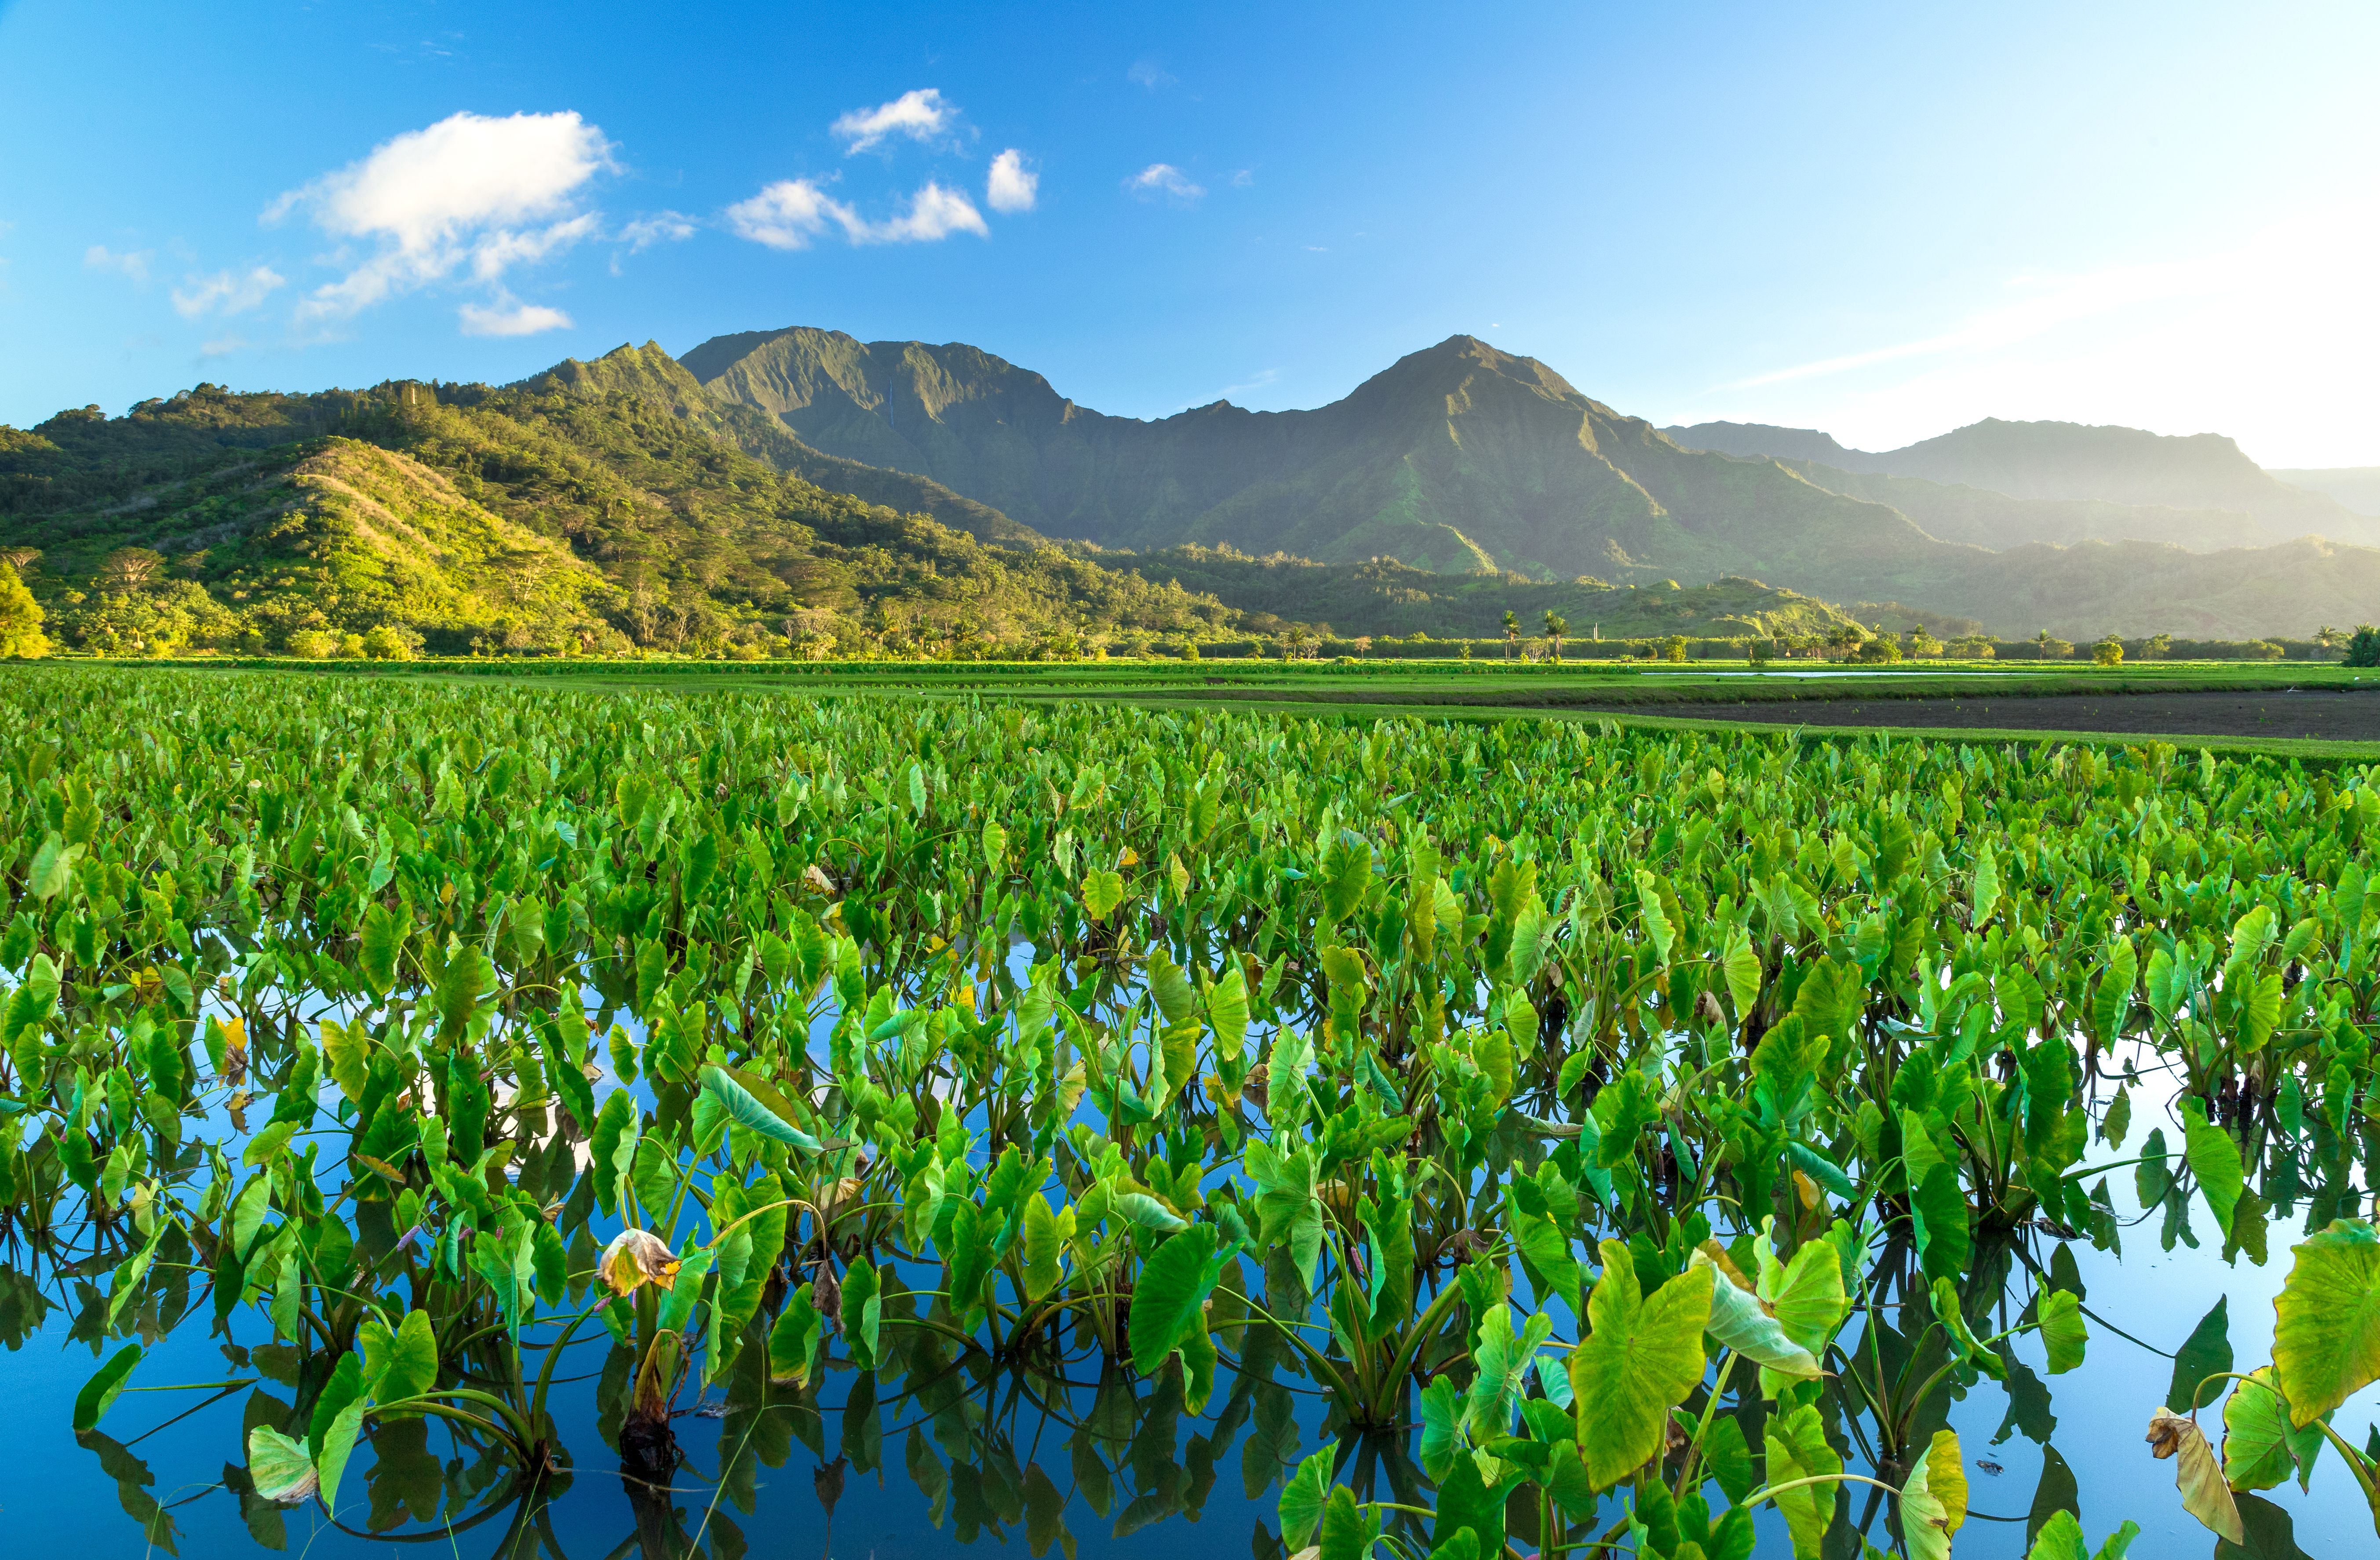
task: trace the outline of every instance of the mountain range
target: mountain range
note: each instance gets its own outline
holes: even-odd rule
[[[2013,635],[2298,636],[2371,616],[2380,584],[2380,521],[2354,512],[2357,471],[2284,481],[2214,434],[2173,440],[2129,429],[1987,421],[1889,453],[1851,450],[1819,431],[1718,422],[1663,430],[1585,396],[1545,364],[1461,335],[1406,357],[1318,409],[1256,413],[1221,401],[1153,421],[1105,415],[1064,397],[1040,375],[965,344],[878,343],[798,327],[714,337],[675,359],[653,343],[555,367],[513,386],[408,384],[290,396],[200,386],[110,419],[89,408],[0,435],[0,541],[81,645],[281,648],[292,636],[394,624],[438,646],[518,649],[1026,646],[1083,637],[1200,640],[1327,621],[1341,634],[1495,635],[1507,610],[1533,628],[1549,610],[1607,635],[1820,633],[1842,618],[1824,603],[1884,602]]]
[[[841,333],[797,327],[715,337],[686,354],[685,366],[719,399],[759,410],[813,450],[932,480],[1043,534],[1136,550],[1196,542],[1340,563],[1383,557],[1435,572],[1492,569],[1546,581],[1584,576],[1624,584],[1745,577],[1839,601],[1893,600],[1980,620],[2004,634],[2296,635],[2371,614],[2380,584],[2380,525],[2320,493],[2281,482],[2216,434],[2176,440],[2129,429],[1987,421],[1883,456],[1848,449],[1819,431],[1723,423],[1662,430],[1588,397],[1546,365],[1463,335],[1405,357],[1328,407],[1265,414],[1219,402],[1157,420],[1115,418],[1074,403],[1038,375],[970,346],[860,341]]]
[[[618,653],[645,649],[706,653],[1062,653],[1096,640],[1135,647],[1275,632],[1333,609],[1347,634],[1494,635],[1504,611],[1567,613],[1614,636],[1821,634],[1846,621],[1826,603],[1750,580],[1682,590],[1432,574],[1391,565],[1270,564],[1206,548],[1129,555],[1057,545],[988,506],[921,476],[817,452],[757,410],[714,397],[660,347],[650,344],[559,366],[512,386],[393,383],[359,392],[237,393],[206,384],[107,418],[95,407],[65,411],[27,431],[0,428],[0,558],[24,574],[65,645],[121,654],[200,650],[317,653],[376,629],[442,652]]]

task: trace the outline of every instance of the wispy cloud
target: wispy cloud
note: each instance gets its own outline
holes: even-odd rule
[[[492,285],[511,268],[546,259],[601,230],[598,213],[580,209],[588,185],[613,165],[610,143],[575,111],[493,117],[462,112],[385,142],[362,160],[282,195],[264,213],[269,223],[302,208],[332,237],[377,246],[341,278],[318,288],[298,307],[300,325],[346,318],[384,299],[467,272],[479,284]],[[510,305],[499,300],[466,311],[465,328],[478,335],[486,321],[515,316]]]
[[[504,295],[490,305],[466,304],[459,312],[463,334],[477,336],[504,337],[522,336],[571,326],[574,323],[566,313],[548,306],[522,303]]]
[[[1221,393],[1226,397],[1266,388],[1276,383],[1281,375],[1278,368],[1267,368],[1258,372],[1244,382],[1225,386]]]
[[[1144,199],[1167,198],[1184,203],[1196,202],[1207,191],[1173,165],[1155,163],[1123,181],[1125,190]]]
[[[619,231],[618,238],[636,252],[661,244],[686,240],[696,233],[698,225],[692,217],[672,210],[666,210],[626,222]]]
[[[1126,71],[1127,79],[1152,91],[1175,81],[1176,78],[1162,68],[1153,59],[1144,58],[1134,63]]]
[[[789,250],[808,248],[815,238],[838,229],[852,245],[937,241],[959,231],[988,238],[990,228],[966,195],[930,179],[911,196],[905,211],[881,222],[871,222],[850,204],[832,199],[814,179],[799,178],[773,182],[752,197],[728,208],[724,215],[732,232],[771,248]]]
[[[211,276],[190,276],[171,294],[174,307],[188,320],[212,312],[232,315],[256,308],[273,291],[285,285],[285,279],[267,266],[258,265],[241,274],[226,270]]]
[[[137,284],[145,286],[150,278],[150,264],[155,256],[155,251],[147,250],[127,252],[114,251],[104,245],[91,245],[84,253],[84,264],[88,269],[111,272],[124,275]]]
[[[1038,197],[1038,174],[1026,167],[1022,152],[1013,148],[1002,152],[993,160],[990,168],[986,195],[987,203],[996,212],[1012,214],[1028,212],[1035,208]]]
[[[895,135],[922,142],[933,140],[955,121],[959,109],[942,97],[939,90],[930,88],[908,91],[897,98],[871,108],[852,110],[839,116],[830,127],[831,133],[845,142],[845,155],[871,150]]]

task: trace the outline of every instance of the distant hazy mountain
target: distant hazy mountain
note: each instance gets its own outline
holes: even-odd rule
[[[2380,518],[2380,467],[2306,469],[2273,469],[2269,474],[2291,485],[2328,496],[2356,514]]]
[[[2088,520],[2091,530],[2069,537],[2101,536],[2171,540],[2186,546],[2252,545],[2309,533],[2360,542],[2380,542],[2380,530],[2328,494],[2293,484],[2256,466],[2228,437],[2211,433],[2175,438],[2123,427],[1990,419],[1900,449],[1879,453],[1847,449],[1824,433],[1761,424],[1707,423],[1668,430],[1682,444],[1735,454],[1820,462],[1841,472],[1891,476],[1976,489],[2027,500],[2083,501],[2153,508],[2163,514],[2124,518],[2103,512]],[[1991,526],[1994,534],[2022,535],[2049,520],[2010,510]],[[2245,527],[2216,517],[2247,517]]]
[[[1849,460],[1858,457],[1862,452],[1849,451],[1825,432],[1765,424],[1713,421],[1688,426],[1670,426],[1662,431],[1681,446],[1743,457],[1762,457],[1824,463],[1836,468],[1846,468]]]
[[[2121,504],[2103,500],[2019,498],[1973,486],[1936,482],[1915,478],[1849,471],[1814,460],[1783,460],[1822,488],[1893,506],[1935,537],[1999,550],[2034,543],[2065,544],[2086,541],[2135,541],[2168,543],[2196,552],[2268,545],[2285,539],[2245,512]]]

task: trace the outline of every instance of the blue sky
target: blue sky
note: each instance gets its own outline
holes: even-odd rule
[[[966,340],[1038,371],[1086,406],[1151,417],[1220,397],[1272,409],[1330,401],[1400,355],[1463,331],[1544,360],[1591,396],[1663,422],[1723,417],[1821,426],[1863,447],[1888,447],[1992,414],[2228,433],[2269,466],[2378,464],[2380,117],[2371,108],[2380,8],[2370,4],[1881,6],[525,6],[495,3],[178,6],[0,1],[0,420],[25,426],[67,405],[124,406],[204,379],[246,388],[367,384],[394,375],[502,381],[647,337],[678,352],[722,332],[807,323],[872,338]]]

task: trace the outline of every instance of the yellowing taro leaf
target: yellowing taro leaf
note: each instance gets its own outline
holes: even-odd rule
[[[1785,1414],[1772,1416],[1765,1432],[1767,1483],[1773,1488],[1815,1476],[1840,1474],[1843,1466],[1840,1456],[1827,1439],[1818,1408],[1805,1404]],[[1839,1485],[1821,1481],[1788,1491],[1776,1496],[1775,1503],[1786,1520],[1796,1560],[1815,1560],[1820,1554],[1823,1537],[1831,1521]]]
[[[2274,1487],[2302,1469],[2308,1470],[2325,1438],[2318,1423],[2293,1431],[2288,1420],[2288,1405],[2274,1382],[2273,1367],[2267,1366],[2253,1372],[2248,1383],[2236,1384],[2224,1408],[2223,1472],[2233,1490],[2260,1490]]]
[[[2192,1420],[2161,1408],[2151,1419],[2146,1439],[2155,1458],[2177,1460],[2177,1483],[2186,1510],[2211,1530],[2237,1544],[2244,1542],[2243,1527],[2235,1501],[2213,1451],[2199,1426]]]
[[[1850,1302],[1844,1290],[1841,1260],[1833,1244],[1825,1240],[1806,1240],[1786,1265],[1778,1263],[1767,1232],[1756,1242],[1759,1295],[1767,1302],[1790,1338],[1815,1356],[1824,1349],[1849,1313]]]
[[[2380,1241],[2368,1223],[2341,1220],[2296,1247],[2291,1272],[2275,1303],[2277,1317],[2273,1353],[2277,1383],[2289,1402],[2292,1425],[2302,1428],[2339,1406],[2350,1395],[2380,1376]]]
[[[1592,1334],[1572,1352],[1570,1371],[1579,1426],[1579,1446],[1596,1488],[1611,1488],[1655,1456],[1664,1445],[1670,1412],[1701,1381],[1705,1366],[1702,1335],[1710,1322],[1714,1270],[1706,1264],[1692,1269],[1661,1287],[1648,1302],[1643,1298],[1628,1247],[1616,1239],[1601,1242],[1604,1270],[1587,1304]]]
[[[250,1430],[248,1443],[249,1476],[260,1497],[279,1505],[297,1505],[310,1498],[317,1490],[317,1474],[305,1444],[261,1424]]]
[[[616,1295],[626,1296],[647,1282],[666,1287],[675,1279],[682,1261],[658,1237],[646,1231],[633,1228],[624,1230],[607,1245],[599,1261],[599,1274]]]
[[[1695,1250],[1688,1270],[1711,1269],[1715,1272],[1707,1332],[1722,1345],[1779,1375],[1813,1381],[1823,1374],[1818,1362],[1810,1352],[1788,1336],[1779,1321],[1766,1309],[1757,1296],[1716,1272],[1716,1264],[1707,1250]]]
[[[1948,1560],[1952,1538],[1964,1522],[1969,1494],[1957,1433],[1948,1429],[1936,1432],[1926,1456],[1911,1472],[1902,1488],[1900,1508],[1903,1530],[1912,1560]]]

